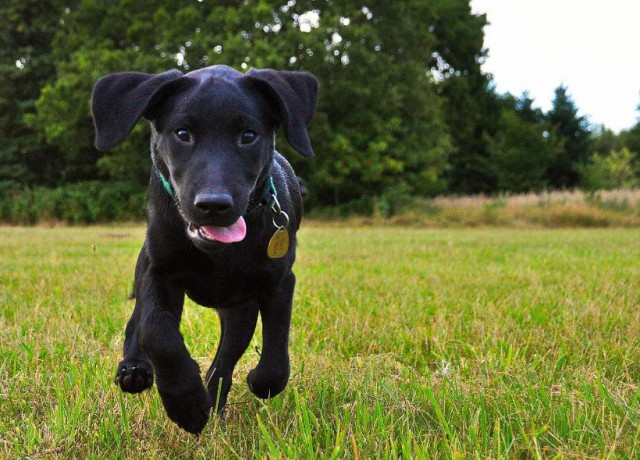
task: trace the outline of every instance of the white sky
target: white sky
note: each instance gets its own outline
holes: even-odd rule
[[[537,105],[546,111],[550,108],[555,89],[563,82],[582,115],[586,115],[591,123],[604,125],[617,132],[635,125],[640,114],[636,109],[640,102],[640,0],[471,0],[473,13],[486,13],[490,25],[485,28],[485,46],[489,51],[489,57],[482,69],[493,75],[498,92],[509,92],[518,97],[527,89]]]

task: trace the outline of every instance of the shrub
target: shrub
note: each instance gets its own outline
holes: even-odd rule
[[[25,189],[21,191],[15,190],[0,198],[0,218],[4,221],[19,224],[34,224],[38,222],[57,220],[72,224],[105,222],[129,220],[140,220],[144,218],[145,191],[135,185],[124,182],[107,183],[96,181],[90,181],[63,185],[55,188],[37,187]]]
[[[619,151],[613,150],[607,155],[602,155],[595,153],[591,156],[588,164],[580,169],[583,184],[586,189],[590,190],[623,188],[630,189],[640,185],[640,180],[635,174],[633,162],[635,157],[632,152],[627,148],[623,148]]]

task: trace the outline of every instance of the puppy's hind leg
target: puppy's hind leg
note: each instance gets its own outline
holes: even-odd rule
[[[263,349],[258,365],[248,374],[247,381],[250,391],[260,398],[270,398],[283,391],[287,384],[290,373],[290,365],[288,349],[290,323],[295,279],[294,273],[290,273],[280,286],[271,293],[259,300],[263,332]]]
[[[232,376],[235,365],[246,350],[253,336],[256,327],[258,312],[258,304],[253,302],[241,307],[217,310],[220,319],[221,329],[221,338],[214,360],[206,375],[207,387],[218,413],[222,412],[226,404],[228,395],[232,382]]]
[[[127,324],[125,331],[125,340],[123,350],[123,359],[118,365],[115,380],[123,392],[133,393],[137,393],[149,388],[153,385],[153,368],[147,357],[140,347],[138,331],[138,326],[140,319],[140,310],[139,301],[137,300],[131,317]],[[146,268],[147,263],[143,248],[138,259],[136,267],[135,285],[140,278],[141,274]]]

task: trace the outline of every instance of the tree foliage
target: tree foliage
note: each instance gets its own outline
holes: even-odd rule
[[[54,42],[58,78],[44,87],[37,105],[37,115],[27,119],[30,127],[40,127],[47,142],[61,150],[73,164],[81,164],[84,158],[97,166],[102,174],[117,179],[134,176],[142,183],[148,172],[144,127],[139,127],[122,146],[96,160],[96,153],[91,146],[92,132],[87,103],[93,82],[104,73],[125,70],[159,72],[178,65],[185,72],[202,66],[223,63],[237,68],[262,67],[311,71],[321,80],[322,91],[317,115],[312,125],[312,136],[319,154],[312,165],[291,158],[309,184],[313,201],[322,204],[336,204],[367,195],[377,195],[392,187],[400,187],[410,194],[426,194],[445,190],[444,177],[452,144],[443,118],[442,101],[431,78],[427,62],[437,48],[447,49],[444,40],[423,24],[435,23],[443,12],[427,2],[412,0],[396,4],[376,0],[363,7],[359,2],[271,1],[250,2],[242,1],[181,3],[122,0],[110,3],[92,0],[82,0],[76,8],[65,14],[64,23]]]
[[[563,142],[551,128],[541,110],[533,108],[533,101],[526,93],[518,100],[507,97],[508,106],[502,111],[496,134],[492,137],[488,137],[489,162],[496,179],[497,189],[501,191],[519,192],[540,191],[549,187],[549,171],[552,167],[554,161],[562,152]]]
[[[252,67],[311,71],[321,80],[319,108],[310,127],[316,158],[302,161],[280,138],[278,144],[307,183],[309,206],[333,206],[358,201],[374,204],[378,198],[441,193],[513,192],[589,185],[607,161],[619,162],[622,151],[634,177],[639,178],[640,124],[619,134],[590,127],[562,85],[557,89],[552,109],[544,114],[525,93],[521,98],[496,94],[491,77],[480,69],[488,51],[483,46],[485,16],[472,14],[469,0],[404,0],[400,2],[337,0],[209,0],[186,2],[163,0],[6,0],[0,6],[0,104],[0,191],[9,199],[25,187],[45,186],[53,189],[84,182],[88,191],[98,183],[130,184],[132,190],[143,191],[149,175],[148,128],[141,122],[121,145],[106,153],[95,151],[89,103],[92,86],[99,77],[110,72],[130,70],[154,73],[177,67],[184,72],[215,64],[225,64],[245,71]],[[80,186],[73,188],[73,197],[80,196]]]
[[[487,50],[483,48],[483,27],[488,24],[484,15],[476,16],[471,14],[470,3],[465,0],[438,0],[439,12],[434,32],[441,37],[440,43],[431,60],[432,70],[441,77],[437,89],[443,97],[445,106],[444,115],[452,138],[454,150],[450,158],[451,166],[447,175],[450,190],[459,193],[491,192],[495,190],[496,182],[489,159],[489,154],[487,140],[496,133],[500,112],[499,99],[492,88],[490,76],[481,72],[481,65],[486,57]]]
[[[597,153],[592,154],[588,162],[581,169],[582,179],[584,187],[590,190],[606,189],[629,188],[639,187],[640,183],[634,163],[634,155],[628,148],[624,147],[620,150],[612,150],[608,154],[604,155]]]
[[[589,154],[591,139],[591,134],[586,117],[578,115],[578,109],[568,93],[568,88],[562,85],[556,89],[551,111],[547,114],[549,121],[556,132],[564,141],[564,148],[555,159],[550,170],[550,185],[555,188],[569,188],[578,186],[580,181],[580,170],[586,165]]]
[[[34,112],[35,102],[39,97],[42,86],[55,79],[55,64],[52,55],[51,43],[55,35],[62,12],[62,1],[54,0],[31,1],[13,0],[4,0],[0,7],[0,89],[0,180],[0,193],[35,182],[49,184],[55,180],[55,171],[60,165],[60,157],[55,148],[41,141],[37,131],[26,126],[23,120],[25,116]]]

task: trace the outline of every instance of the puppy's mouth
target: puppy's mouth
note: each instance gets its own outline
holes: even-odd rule
[[[213,226],[199,226],[193,223],[189,223],[187,230],[188,233],[191,238],[197,240],[202,240],[208,242],[215,242],[225,244],[237,243],[245,239],[247,229],[245,220],[241,215],[236,222],[227,227]]]

